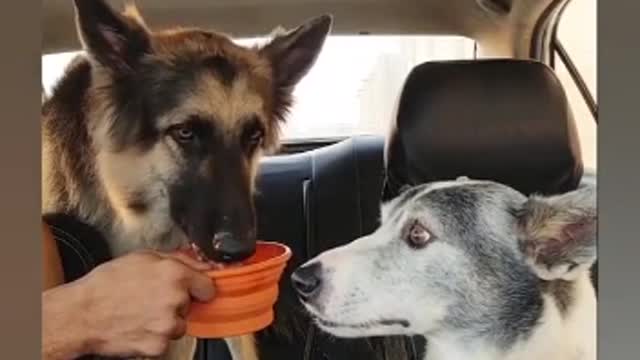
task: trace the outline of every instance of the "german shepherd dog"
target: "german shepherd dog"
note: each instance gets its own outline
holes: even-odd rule
[[[588,272],[596,258],[596,186],[588,183],[576,190],[561,195],[527,197],[510,187],[493,182],[460,179],[415,186],[382,207],[382,224],[376,231],[349,244],[324,252],[295,271],[292,278],[303,302],[321,329],[336,336],[349,338],[354,337],[400,335],[423,335],[428,341],[426,360],[476,359],[481,360],[596,360],[596,294]]]
[[[280,128],[292,103],[292,90],[314,64],[332,25],[332,16],[325,15],[312,19],[292,30],[276,32],[266,44],[250,48],[239,46],[224,34],[191,28],[151,31],[134,5],[129,4],[121,14],[101,0],[75,0],[77,26],[84,52],[72,62],[42,108],[43,174],[43,213],[69,213],[100,230],[108,241],[114,257],[142,247],[167,252],[192,243],[206,259],[218,262],[240,261],[255,251],[256,225],[253,200],[255,175],[261,155],[277,148]]]

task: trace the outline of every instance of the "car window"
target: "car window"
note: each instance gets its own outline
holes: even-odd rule
[[[359,134],[386,134],[393,115],[393,109],[406,76],[411,69],[422,62],[436,60],[471,59],[474,55],[474,42],[466,38],[454,36],[386,36],[360,35],[356,36],[333,36],[329,37],[314,67],[295,89],[296,101],[288,117],[289,121],[283,128],[283,136],[285,140],[302,140],[314,138],[328,138],[349,136]],[[61,75],[66,65],[77,53],[62,53],[44,56],[42,63],[43,86],[48,94]],[[239,39],[242,44],[247,45],[264,42],[265,38]]]
[[[597,41],[597,0],[592,0],[569,1],[559,23],[557,37],[571,59],[597,103],[597,57],[596,53]],[[597,125],[593,116],[582,95],[563,62],[556,56],[555,66],[557,74],[565,89],[571,105],[578,128],[585,167],[595,170],[597,165]]]

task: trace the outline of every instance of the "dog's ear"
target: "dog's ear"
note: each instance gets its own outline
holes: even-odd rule
[[[519,215],[519,224],[521,232],[520,246],[529,264],[540,278],[547,280],[563,279],[572,280],[592,266],[597,257],[597,212],[596,189],[594,185],[587,185],[579,189],[562,195],[547,197],[530,196]]]
[[[293,30],[286,32],[279,31],[270,42],[261,48],[260,52],[268,58],[272,64],[276,86],[282,90],[289,91],[306,75],[315,62],[332,27],[332,16],[328,15],[323,15],[310,20]]]
[[[74,0],[76,11],[76,19],[79,36],[84,48],[92,59],[115,72],[126,72],[131,70],[142,56],[150,50],[150,38],[148,30],[137,9],[132,2],[127,3],[126,10],[121,14],[116,12],[102,0]]]

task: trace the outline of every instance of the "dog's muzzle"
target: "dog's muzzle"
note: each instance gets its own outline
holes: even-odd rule
[[[321,275],[322,266],[318,261],[301,267],[294,271],[291,277],[292,283],[294,288],[302,300],[308,301],[318,294],[322,286]]]
[[[212,240],[213,250],[213,260],[216,261],[227,263],[235,262],[244,260],[251,256],[255,251],[255,241],[240,240],[235,238],[231,232],[227,231],[222,231],[215,234]]]

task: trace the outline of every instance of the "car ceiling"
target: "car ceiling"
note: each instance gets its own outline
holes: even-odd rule
[[[151,28],[162,28],[174,26],[196,26],[224,32],[236,37],[250,37],[266,35],[277,26],[292,27],[311,17],[324,13],[334,14],[333,34],[442,34],[467,36],[479,42],[488,56],[526,56],[529,52],[529,41],[536,22],[549,6],[563,0],[137,0],[136,3],[146,21]],[[43,54],[75,50],[80,46],[75,32],[73,0],[43,0]],[[122,8],[124,0],[110,0],[110,4],[117,8]]]

